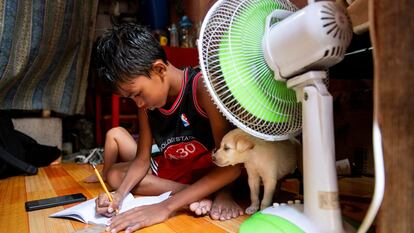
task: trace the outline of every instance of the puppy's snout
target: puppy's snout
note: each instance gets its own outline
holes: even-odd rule
[[[216,162],[216,158],[214,154],[212,154],[212,161],[215,162]]]
[[[214,148],[212,152],[211,158],[212,156],[212,161],[215,162],[216,160],[216,154],[215,156],[217,149],[218,148]]]

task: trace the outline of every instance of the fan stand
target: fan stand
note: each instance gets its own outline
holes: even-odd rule
[[[325,71],[310,71],[290,79],[287,82],[287,86],[294,89],[298,99],[302,104],[303,130],[303,165],[304,187],[304,198],[303,213],[316,227],[318,232],[340,233],[344,232],[342,222],[338,194],[337,176],[335,166],[335,158],[332,97],[328,91],[323,81],[327,76]]]
[[[297,100],[302,103],[303,133],[303,152],[304,204],[296,202],[287,204],[283,203],[280,204],[276,203],[272,206],[264,209],[260,212],[267,216],[272,216],[277,217],[270,220],[258,221],[258,223],[263,223],[276,222],[272,231],[283,232],[329,233],[356,232],[351,225],[342,222],[338,194],[337,176],[335,165],[335,156],[334,145],[332,97],[328,91],[323,81],[327,76],[325,71],[310,71],[301,75],[295,76],[287,81],[287,87],[295,90],[297,96]],[[288,232],[281,225],[286,222],[293,223],[296,227],[290,228]],[[246,232],[250,232],[255,228],[246,228]],[[260,219],[260,215],[255,219]]]
[[[287,81],[287,87],[295,90],[298,101],[302,103],[302,110],[303,126],[302,130],[303,144],[303,152],[304,204],[295,203],[293,204],[276,204],[261,211],[262,213],[280,217],[293,223],[304,232],[309,233],[341,233],[345,232],[343,226],[340,209],[338,194],[337,176],[335,165],[335,155],[333,125],[333,120],[332,97],[328,91],[323,81],[327,76],[325,71],[310,71],[301,75],[293,77]]]

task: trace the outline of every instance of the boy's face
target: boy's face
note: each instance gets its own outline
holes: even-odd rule
[[[139,108],[143,108],[152,110],[156,108],[160,108],[164,106],[166,102],[168,94],[168,87],[161,77],[157,75],[152,73],[150,78],[142,75],[136,76],[133,78],[131,82],[125,83],[121,83],[119,86],[119,91],[120,95],[124,97],[131,98],[136,104]]]

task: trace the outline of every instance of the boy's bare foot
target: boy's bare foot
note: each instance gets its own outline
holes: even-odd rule
[[[197,215],[206,215],[211,210],[212,202],[210,199],[202,199],[202,200],[192,203],[189,207],[191,211],[195,213]]]
[[[231,196],[231,194],[227,191],[222,190],[218,192],[212,204],[210,213],[210,217],[215,220],[227,220],[238,217],[239,216],[244,214],[244,212],[242,208],[235,202]]]
[[[83,180],[85,183],[94,183],[98,182],[98,179],[96,175],[94,174],[91,175],[87,177]]]
[[[97,178],[96,174],[93,174],[87,177],[83,180],[86,183],[94,183],[99,182],[98,178]],[[102,178],[105,182],[106,181],[106,177],[102,175],[102,172],[101,174]]]

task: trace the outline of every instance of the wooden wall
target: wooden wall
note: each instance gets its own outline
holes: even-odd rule
[[[403,233],[414,232],[414,199],[414,97],[414,18],[413,14],[414,8],[414,1],[406,0],[370,0],[370,16],[371,25],[370,30],[374,51],[374,113],[378,118],[382,133],[385,170],[386,174],[385,187],[385,194],[377,221],[377,232],[386,233],[394,232]]]

